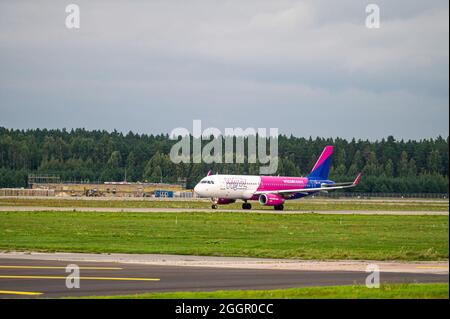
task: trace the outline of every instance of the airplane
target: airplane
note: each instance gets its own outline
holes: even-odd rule
[[[259,201],[260,204],[266,206],[273,206],[275,210],[283,210],[285,201],[296,199],[322,192],[356,187],[360,181],[361,172],[353,182],[341,183],[336,183],[328,179],[329,170],[334,146],[326,146],[309,175],[305,177],[258,176],[244,175],[222,175],[220,174],[212,175],[211,171],[194,187],[194,191],[199,198],[212,198],[212,209],[217,209],[219,205],[224,205],[231,204],[239,200],[244,201],[242,208],[247,211],[253,207],[249,201]]]

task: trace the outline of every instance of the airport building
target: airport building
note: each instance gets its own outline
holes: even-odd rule
[[[28,178],[28,189],[0,189],[0,196],[46,196],[69,197],[79,197],[83,196],[90,197],[149,197],[170,198],[177,197],[188,198],[193,196],[192,190],[187,190],[185,182],[175,183],[147,183],[115,182],[65,182],[60,180],[59,176],[51,175],[38,175],[30,174]]]

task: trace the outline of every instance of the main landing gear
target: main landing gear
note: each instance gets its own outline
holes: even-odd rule
[[[284,206],[285,205],[282,204],[274,206],[274,209],[280,211],[284,210]]]
[[[243,203],[242,205],[242,209],[246,210],[250,210],[252,207],[253,206],[249,203]]]
[[[217,209],[218,207],[218,205],[216,204],[212,204],[211,208],[213,209]]]

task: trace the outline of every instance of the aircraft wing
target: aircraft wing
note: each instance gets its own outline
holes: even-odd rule
[[[269,194],[287,194],[300,193],[307,194],[315,192],[325,191],[336,190],[341,189],[352,188],[357,186],[361,177],[361,173],[360,173],[353,182],[346,183],[342,183],[334,184],[330,186],[323,185],[322,187],[318,188],[307,188],[297,189],[281,190],[263,191],[255,192],[254,195]]]

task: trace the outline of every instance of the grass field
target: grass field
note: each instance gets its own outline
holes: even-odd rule
[[[449,287],[448,283],[439,283],[437,284],[391,284],[383,285],[378,289],[370,289],[364,286],[339,286],[298,288],[271,290],[242,290],[226,291],[204,292],[186,292],[152,293],[136,295],[108,296],[103,296],[87,297],[89,298],[112,299],[110,298],[131,299],[449,299]]]
[[[35,199],[31,198],[0,198],[0,206],[33,206],[56,207],[104,207],[127,208],[203,208],[208,209],[212,205],[207,201],[182,201],[176,200],[172,201],[144,200],[111,200],[103,199],[99,200],[93,199],[65,199],[51,198],[45,199],[39,198]],[[357,210],[380,211],[449,211],[449,202],[425,201],[401,201],[401,200],[390,202],[355,200],[315,200],[308,199],[299,201],[290,201],[285,204],[285,210],[319,211],[340,210]],[[222,205],[221,208],[232,209],[241,209],[241,202],[229,205]],[[252,206],[257,209],[264,209],[273,210],[273,207],[262,206],[255,202]]]
[[[280,258],[323,259],[418,260],[448,260],[448,216],[338,215],[321,215],[315,214],[291,215],[228,213],[110,213],[74,212],[2,212],[0,216],[0,250],[62,251],[73,252],[116,253],[157,253],[218,256],[242,256]]]

